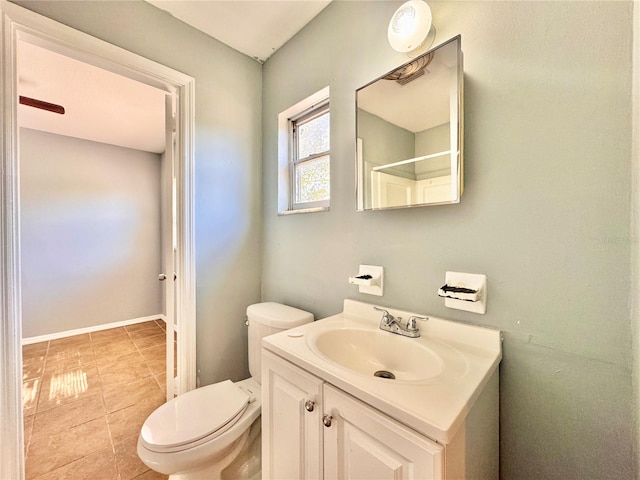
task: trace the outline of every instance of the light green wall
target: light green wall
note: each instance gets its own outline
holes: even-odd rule
[[[633,381],[635,434],[636,474],[640,473],[640,11],[639,4],[635,1],[633,13],[633,83],[632,88],[633,92],[632,127],[632,151],[631,230],[631,296],[630,301],[632,314],[631,315],[633,346]]]
[[[420,132],[415,133],[415,148],[416,156],[426,155],[450,150],[451,128],[450,123],[446,123]],[[444,155],[424,161],[418,162],[415,166],[416,175],[418,179],[431,178],[443,175],[449,175],[451,171],[451,155]]]
[[[356,213],[354,160],[355,150],[355,89],[406,61],[406,56],[392,52],[386,42],[386,24],[399,2],[334,1],[308,26],[265,63],[263,78],[263,196],[264,200],[263,299],[283,302],[312,311],[319,318],[339,312],[345,296],[502,329],[504,333],[504,356],[501,368],[501,474],[503,479],[629,479],[633,477],[630,297],[631,53],[632,2],[431,2],[439,43],[461,33],[465,64],[465,191],[460,204],[416,209]],[[332,196],[330,212],[277,217],[277,114],[326,85],[331,86]],[[436,293],[448,269],[488,275],[488,312],[483,316],[445,308]],[[346,281],[363,263],[385,266],[385,296],[380,298],[362,295]]]
[[[362,139],[364,157],[367,162],[373,166],[386,164],[415,157],[415,137],[413,133],[366,111],[359,109],[358,125],[357,136]],[[412,178],[414,171],[413,165],[403,165],[395,170],[404,170],[411,175],[407,178]]]
[[[168,14],[143,1],[16,1],[19,5],[189,75],[195,78],[195,183],[196,267],[197,367],[202,385],[230,378],[235,380],[247,377],[245,312],[248,305],[260,301],[261,225],[261,64],[177,20]]]

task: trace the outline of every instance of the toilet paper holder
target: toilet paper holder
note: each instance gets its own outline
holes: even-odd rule
[[[350,284],[354,284],[359,286],[359,292],[379,296],[383,296],[383,287],[384,267],[380,266],[364,265],[359,265],[359,272],[357,276],[349,277],[348,280]]]
[[[446,272],[444,285],[438,289],[438,295],[445,298],[445,307],[463,310],[481,314],[486,314],[486,301],[487,297],[486,286],[486,275],[457,272]]]

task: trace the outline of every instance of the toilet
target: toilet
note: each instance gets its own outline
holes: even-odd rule
[[[272,302],[253,304],[247,308],[248,326],[248,357],[250,378],[237,382],[227,380],[182,394],[159,407],[144,422],[139,437],[137,447],[138,456],[150,469],[170,476],[170,480],[242,478],[260,478],[259,461],[260,445],[261,381],[261,338],[311,322],[314,318],[312,314],[296,308]],[[233,470],[227,476],[225,469]]]

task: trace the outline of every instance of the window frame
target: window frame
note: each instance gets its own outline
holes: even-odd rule
[[[293,127],[294,123],[303,120],[309,120],[313,117],[318,116],[326,111],[330,112],[330,90],[328,86],[290,107],[278,115],[278,215],[282,215],[328,211],[330,207],[330,196],[327,200],[295,203],[295,163],[297,152],[297,141],[294,136]],[[331,168],[331,146],[323,155],[329,154],[329,172]],[[302,161],[310,160],[313,158],[306,158]],[[331,177],[329,186],[331,190]]]
[[[316,208],[321,207],[329,207],[330,201],[330,177],[329,180],[329,198],[315,201],[299,202],[297,200],[300,186],[297,180],[296,167],[325,156],[329,156],[329,177],[330,175],[330,168],[331,148],[329,142],[329,149],[318,153],[315,153],[303,158],[298,158],[299,150],[299,127],[327,113],[330,115],[330,105],[328,99],[326,101],[314,106],[310,109],[293,118],[289,118],[289,124],[291,139],[291,149],[289,157],[290,194],[289,203],[289,210],[299,210]]]

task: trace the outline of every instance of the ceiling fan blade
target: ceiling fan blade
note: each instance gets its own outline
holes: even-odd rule
[[[65,114],[65,109],[63,106],[23,96],[19,96],[19,103],[25,105],[59,114]]]

